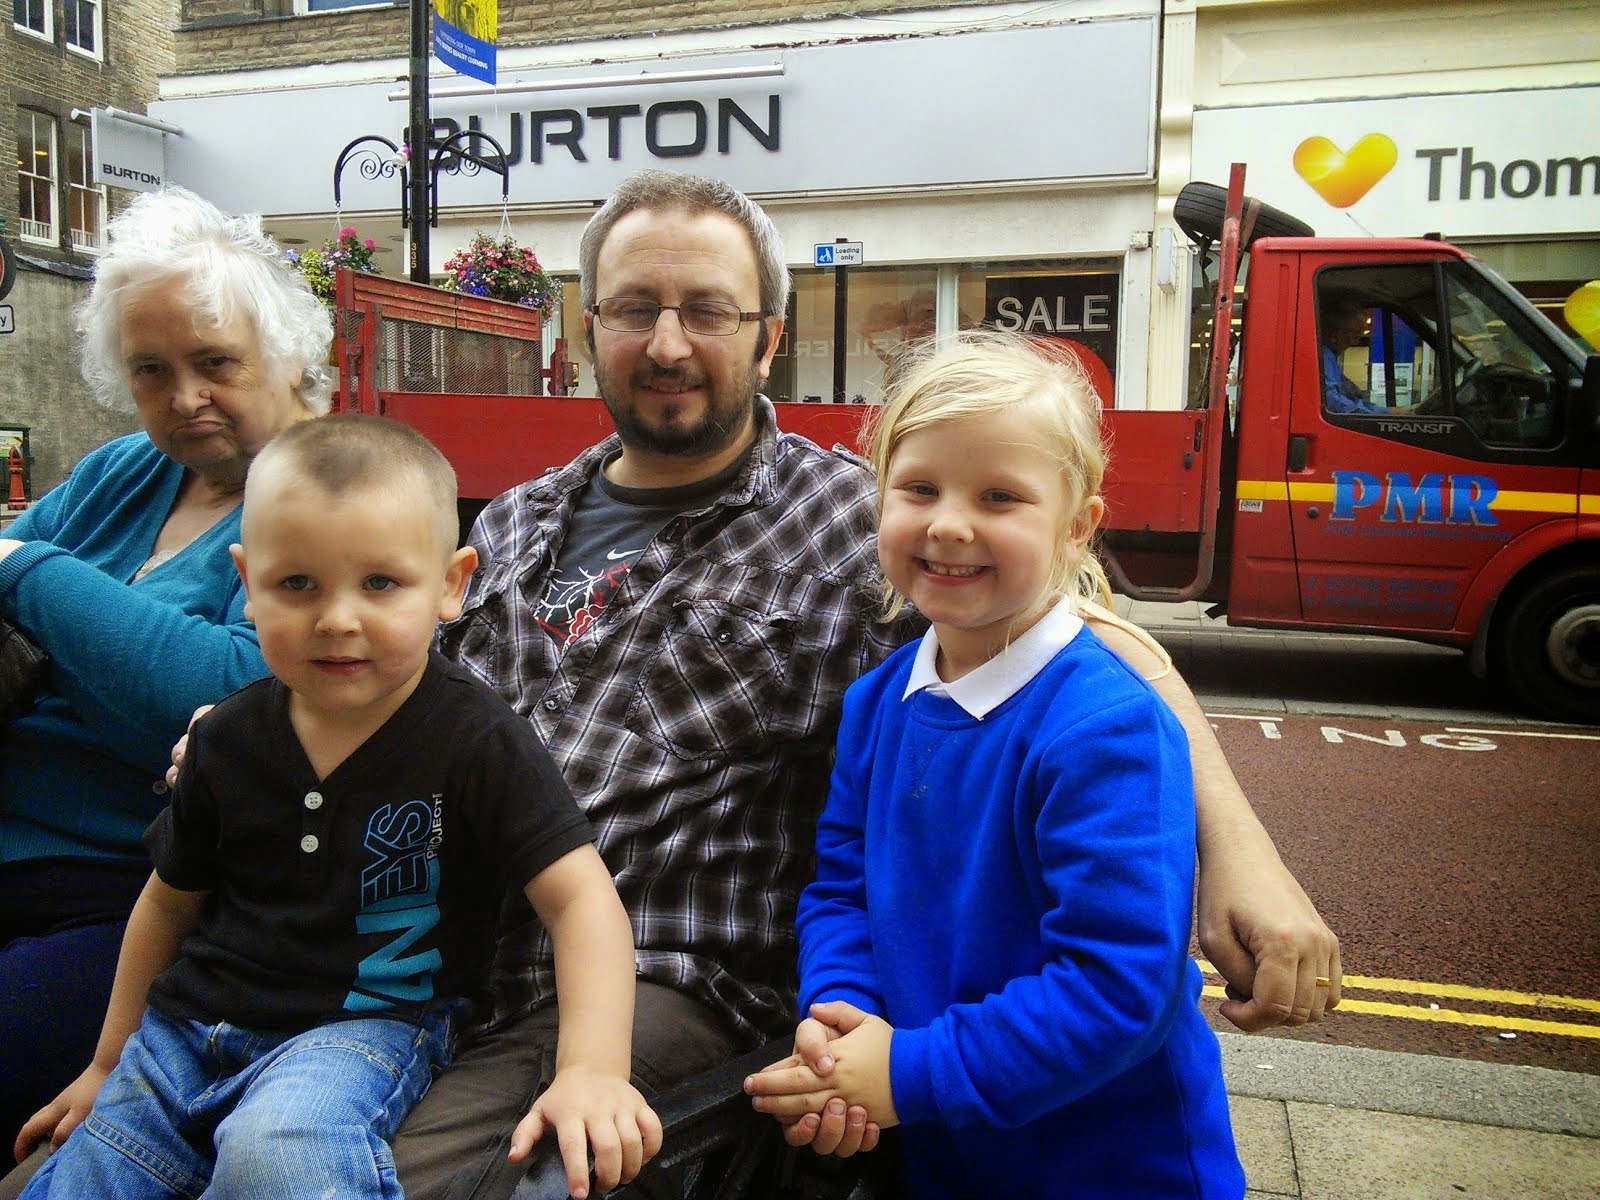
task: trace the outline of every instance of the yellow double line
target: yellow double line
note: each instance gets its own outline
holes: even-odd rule
[[[1408,1004],[1358,998],[1351,992],[1375,992],[1528,1008],[1536,1010],[1563,1010],[1600,1016],[1600,1000],[1547,994],[1535,994],[1465,985],[1353,975],[1343,975],[1338,1013],[1355,1013],[1567,1037],[1600,1039],[1600,1024],[1582,1024],[1537,1018],[1477,1012],[1443,1006]],[[1207,984],[1202,993],[1220,1000],[1225,995],[1222,985]],[[1200,967],[1210,978],[1221,978],[1209,963],[1200,959]]]

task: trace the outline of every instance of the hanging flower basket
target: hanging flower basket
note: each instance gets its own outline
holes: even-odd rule
[[[547,319],[554,312],[558,295],[558,284],[545,273],[531,248],[517,245],[510,236],[497,240],[483,233],[476,233],[467,248],[457,251],[443,264],[446,278],[442,285],[446,289],[510,302],[536,309]]]
[[[362,239],[353,227],[346,226],[321,246],[301,252],[287,250],[284,257],[304,275],[314,294],[331,309],[334,304],[334,271],[341,266],[364,273],[379,273],[374,261],[375,242],[371,239]]]

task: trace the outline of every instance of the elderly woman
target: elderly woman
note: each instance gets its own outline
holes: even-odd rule
[[[266,672],[228,547],[238,540],[242,490],[251,459],[278,430],[328,409],[330,317],[253,217],[231,217],[186,191],[171,189],[142,196],[115,220],[80,320],[85,376],[102,402],[136,408],[144,432],[120,438],[85,457],[68,478],[10,526],[0,544],[0,610],[47,652],[52,663],[34,710],[0,730],[0,1080],[0,1127],[8,1148],[25,1118],[58,1092],[91,1056],[108,997],[125,920],[150,869],[140,836],[163,805],[169,749],[193,711]]]

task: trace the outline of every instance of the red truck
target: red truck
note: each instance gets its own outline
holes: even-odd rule
[[[1320,239],[1294,218],[1245,198],[1239,168],[1228,190],[1192,183],[1179,195],[1174,215],[1215,273],[1215,287],[1196,288],[1197,319],[1214,331],[1193,401],[1182,411],[1106,411],[1104,421],[1111,452],[1101,553],[1117,591],[1136,599],[1210,601],[1233,625],[1382,634],[1453,646],[1525,705],[1553,719],[1600,724],[1600,355],[1585,354],[1497,275],[1462,250],[1431,239]],[[560,342],[552,365],[540,362],[537,313],[375,277],[341,275],[339,353],[346,406],[387,413],[423,429],[456,464],[465,498],[483,501],[570,457],[611,430],[600,399],[566,396],[574,377]],[[842,404],[779,404],[779,426],[825,444],[856,444],[863,410]]]

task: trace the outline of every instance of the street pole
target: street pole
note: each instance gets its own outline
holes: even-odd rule
[[[428,13],[431,0],[410,0],[409,115],[409,194],[407,199],[410,231],[409,267],[411,282],[426,284],[430,283],[429,206],[429,153],[431,138],[431,123],[429,97],[429,62]]]
[[[833,398],[835,403],[845,404],[847,336],[848,270],[836,261],[834,269],[833,380]],[[849,239],[836,237],[836,244],[845,242]]]

